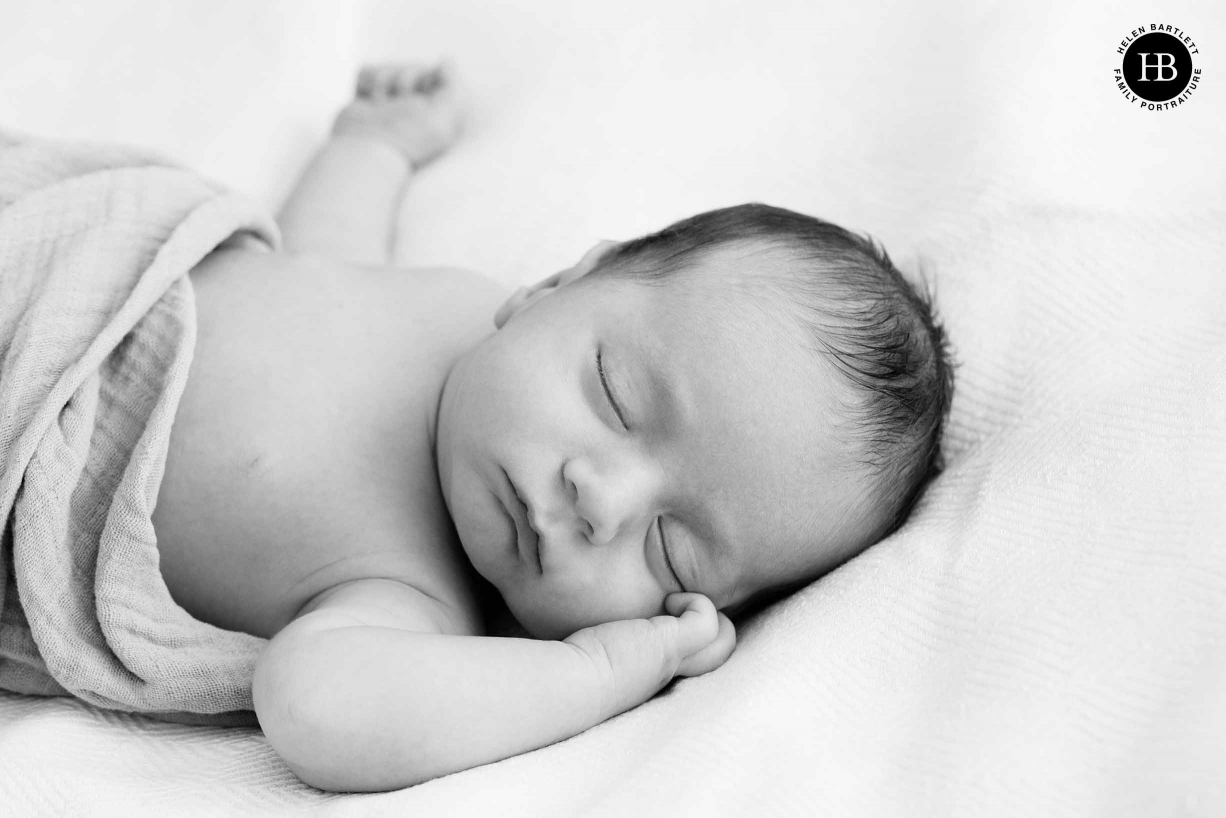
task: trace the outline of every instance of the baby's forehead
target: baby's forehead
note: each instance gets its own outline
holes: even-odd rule
[[[611,275],[602,278],[617,285],[637,287],[652,301],[674,316],[690,315],[716,320],[725,333],[748,332],[789,327],[796,324],[796,299],[793,290],[797,279],[796,262],[791,254],[773,247],[740,243],[714,248],[693,254],[682,261],[663,262],[633,261],[620,264]],[[734,320],[740,316],[748,317],[748,322]]]
[[[822,416],[827,423],[839,423],[855,396],[825,353],[821,336],[825,328],[798,315],[796,306],[766,267],[782,263],[780,259],[739,248],[706,257],[694,266],[666,276],[649,278],[630,277],[616,282],[617,289],[603,296],[608,302],[594,314],[601,331],[611,332],[667,382],[697,387],[688,391],[699,406],[727,419],[742,421],[740,428],[751,430],[770,424],[773,415],[800,404],[811,423],[777,423],[777,432],[789,441],[804,435]],[[750,411],[752,417],[737,417],[738,410]]]
[[[695,296],[704,292],[737,291],[751,295],[774,289],[783,282],[795,276],[802,266],[808,268],[813,265],[802,265],[794,251],[776,243],[740,240],[726,243],[692,252],[682,260],[675,260],[664,266],[673,272],[659,278],[674,285],[682,291],[690,290]]]

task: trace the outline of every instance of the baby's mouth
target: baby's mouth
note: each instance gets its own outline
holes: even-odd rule
[[[511,500],[508,504],[513,516],[517,533],[517,544],[520,554],[534,564],[538,571],[543,573],[543,568],[540,556],[540,539],[539,534],[531,524],[531,510],[523,499],[514,483],[504,469],[503,472],[511,492]]]

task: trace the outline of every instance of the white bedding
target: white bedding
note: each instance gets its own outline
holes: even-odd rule
[[[0,695],[0,811],[7,815],[75,814],[600,815],[1218,815],[1226,813],[1226,168],[1220,145],[1226,121],[1226,7],[1207,2],[1003,5],[855,3],[841,9],[785,0],[620,2],[586,10],[564,0],[206,1],[6,2],[0,34],[0,122],[28,132],[138,142],[173,154],[274,208],[343,99],[358,61],[451,55],[467,79],[473,110],[466,141],[414,181],[400,217],[402,262],[470,265],[518,285],[566,267],[597,239],[629,237],[699,210],[755,199],[797,209],[875,234],[905,268],[927,267],[962,364],[949,436],[950,467],[902,532],[749,624],[727,666],[565,743],[394,794],[330,797],[298,784],[256,732],[171,726],[91,709],[77,702]],[[1202,46],[1203,82],[1187,104],[1169,112],[1138,111],[1114,87],[1118,40],[1151,21],[1181,26]]]

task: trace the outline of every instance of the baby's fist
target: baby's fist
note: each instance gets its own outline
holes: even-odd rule
[[[734,626],[727,616],[719,612],[706,596],[694,593],[673,593],[665,599],[665,609],[678,619],[677,651],[679,660],[676,676],[695,676],[704,674],[721,666],[729,657],[735,647],[736,638]]]
[[[564,640],[585,654],[602,679],[605,693],[601,709],[605,719],[638,705],[652,696],[675,676],[695,676],[711,671],[724,663],[735,647],[735,631],[729,619],[718,611],[706,596],[692,593],[670,594],[665,601],[666,614],[644,619],[614,621],[583,629]]]
[[[461,127],[461,115],[455,85],[454,70],[444,63],[431,67],[420,64],[389,64],[363,67],[358,75],[354,100],[339,113],[333,127],[333,135],[356,135],[375,138],[388,143],[401,152],[412,166],[420,167],[445,151],[458,139]]]

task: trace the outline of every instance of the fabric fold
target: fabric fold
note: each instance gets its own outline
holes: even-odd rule
[[[255,204],[149,152],[107,145],[40,140],[0,133],[0,507],[5,523],[0,566],[0,688],[48,696],[71,694],[100,707],[171,716],[177,720],[251,723],[250,679],[263,639],[214,627],[196,620],[174,602],[160,574],[152,516],[165,464],[171,427],[188,373],[196,338],[195,303],[187,271],[224,242],[249,241],[275,248],[280,238],[274,220]]]

